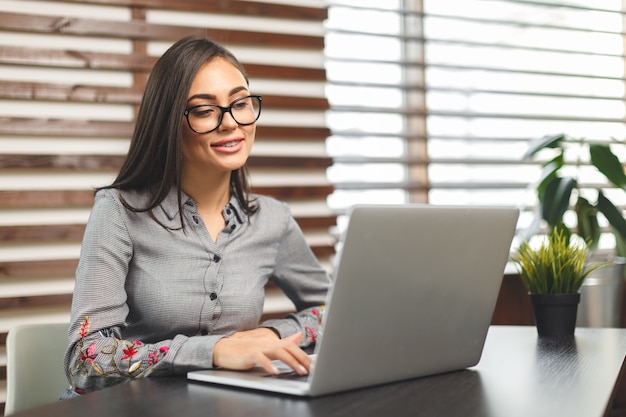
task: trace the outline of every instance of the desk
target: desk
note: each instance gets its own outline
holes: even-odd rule
[[[609,415],[617,381],[626,355],[626,329],[577,329],[575,339],[568,343],[556,343],[539,340],[533,326],[491,326],[482,358],[477,366],[466,370],[311,399],[305,399],[212,386],[207,384],[188,382],[182,377],[150,378],[119,385],[75,399],[20,412],[16,417],[65,417],[70,416],[91,417],[132,416],[229,417],[250,416],[259,417],[408,416],[457,416],[532,417],[577,416],[592,417]]]

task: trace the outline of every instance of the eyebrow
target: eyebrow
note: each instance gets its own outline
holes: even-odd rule
[[[194,99],[202,99],[215,100],[216,96],[211,94],[203,93],[199,94],[196,94],[188,98],[188,102]],[[229,96],[231,96],[243,90],[247,90],[247,87],[243,86],[239,86],[239,87],[234,88],[229,92]]]

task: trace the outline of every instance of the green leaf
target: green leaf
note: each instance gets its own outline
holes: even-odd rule
[[[545,188],[550,181],[557,176],[558,171],[563,167],[564,163],[564,156],[562,151],[558,155],[551,160],[546,162],[542,171],[537,188],[537,194],[540,201],[542,200]]]
[[[626,239],[626,221],[624,218],[622,213],[610,200],[606,198],[602,192],[599,192],[597,205],[599,210],[607,219],[617,234],[618,233],[624,239]]]
[[[547,184],[541,199],[542,209],[542,216],[551,227],[553,227],[562,222],[563,215],[569,207],[572,190],[577,184],[576,178],[571,177],[555,177]]]
[[[616,186],[620,188],[626,187],[626,176],[623,166],[615,154],[610,149],[608,145],[592,144],[590,147],[590,151],[591,161],[594,166],[607,177],[608,180]]]
[[[616,256],[621,257],[626,257],[626,238],[625,238],[620,235],[615,231],[614,234],[616,241],[616,245],[615,252]]]
[[[552,229],[550,233],[552,235],[557,233],[563,236],[568,245],[571,240],[572,234],[571,230],[567,227],[566,227],[562,221],[558,223],[552,228]]]
[[[588,200],[582,197],[579,197],[574,208],[577,215],[577,234],[585,240],[589,246],[589,250],[596,250],[601,233],[601,232],[597,217],[598,211]]]
[[[510,259],[516,265],[523,283],[529,292],[536,294],[552,294],[577,293],[584,280],[592,271],[607,265],[607,264],[587,265],[588,248],[582,241],[570,242],[568,237],[558,228],[554,228],[539,247],[531,247],[528,241],[524,241],[512,255]]]
[[[562,134],[550,135],[546,135],[541,138],[533,140],[530,144],[528,149],[523,158],[523,159],[527,159],[531,157],[541,150],[547,148],[555,148],[559,146],[561,142],[567,139],[567,135],[560,133]]]

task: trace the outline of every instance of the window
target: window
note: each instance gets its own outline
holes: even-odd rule
[[[540,161],[521,161],[530,141],[546,134],[562,133],[604,142],[625,136],[623,28],[621,2],[581,0],[550,2],[495,0],[351,1],[331,1],[327,26],[328,96],[332,108],[328,118],[333,135],[328,141],[328,151],[337,161],[328,175],[338,188],[330,199],[331,206],[342,209],[353,202],[425,202],[436,204],[501,205],[521,207],[520,229],[530,226],[536,199],[533,184],[540,174]],[[589,167],[581,166],[580,178],[592,187],[595,179]]]
[[[383,202],[402,203],[407,201],[406,188],[406,166],[401,162],[407,156],[406,118],[402,111],[405,106],[406,94],[403,88],[405,77],[402,63],[404,43],[402,39],[403,16],[398,12],[401,1],[332,1],[328,13],[326,44],[327,94],[331,107],[327,119],[333,135],[327,140],[327,151],[334,159],[333,167],[329,169],[329,176],[336,186],[336,191],[329,197],[329,205],[340,212],[355,203]]]

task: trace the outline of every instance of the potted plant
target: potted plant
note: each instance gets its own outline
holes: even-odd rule
[[[614,260],[614,266],[594,275],[587,280],[582,290],[580,324],[588,326],[618,326],[621,306],[621,290],[623,283],[626,260],[626,221],[620,209],[606,196],[604,189],[609,187],[622,190],[626,189],[626,176],[623,166],[608,144],[592,142],[583,138],[576,139],[564,134],[545,136],[532,142],[523,159],[535,158],[539,152],[545,149],[553,149],[556,153],[543,163],[543,171],[537,184],[538,214],[526,237],[537,232],[540,220],[546,221],[550,230],[557,228],[562,230],[566,235],[577,234],[587,243],[590,251],[597,258],[596,252],[601,234],[600,217],[605,217],[615,238],[615,248],[608,260]],[[566,155],[568,151],[576,152],[577,158],[574,162],[574,167],[580,167],[586,160],[605,178],[606,186],[583,189],[577,175],[567,174]],[[565,213],[572,207],[576,222],[574,226],[568,227],[564,221]],[[613,145],[624,146],[624,142],[613,141]],[[577,174],[579,169],[572,170]]]
[[[616,241],[616,256],[626,256],[626,221],[621,212],[605,195],[601,187],[597,191],[596,198],[593,202],[581,192],[581,188],[577,176],[563,174],[563,169],[566,164],[565,154],[568,148],[577,148],[577,150],[587,150],[591,164],[606,178],[607,182],[615,188],[626,189],[626,176],[623,165],[612,151],[609,145],[597,143],[590,143],[584,139],[575,139],[563,134],[547,135],[531,143],[523,159],[529,159],[536,156],[542,149],[555,149],[557,154],[543,164],[543,170],[537,186],[537,192],[542,219],[552,228],[558,227],[567,232],[571,232],[569,228],[565,226],[563,220],[565,213],[570,207],[572,193],[576,193],[576,201],[574,208],[577,220],[575,232],[587,242],[592,251],[597,248],[599,238],[601,231],[598,220],[600,213],[607,219],[613,230]],[[579,151],[577,165],[582,164]],[[625,145],[617,140],[616,144]]]
[[[578,304],[580,300],[579,290],[588,274],[606,265],[606,264],[591,265],[587,262],[588,248],[585,242],[580,239],[574,240],[562,229],[553,228],[549,234],[539,246],[535,248],[528,239],[522,243],[511,257],[511,261],[517,266],[523,283],[530,295],[535,322],[539,336],[548,337],[564,337],[573,336],[575,330]]]

